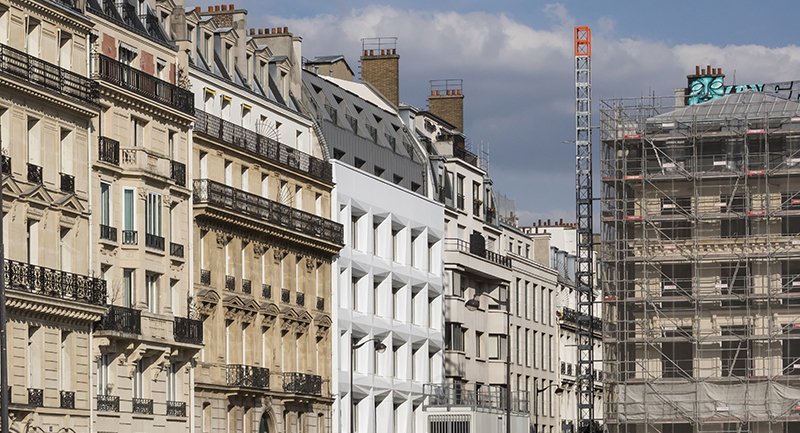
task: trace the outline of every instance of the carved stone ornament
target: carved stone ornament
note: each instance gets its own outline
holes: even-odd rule
[[[232,235],[217,230],[216,235],[216,240],[217,244],[221,246],[225,246],[232,238]]]
[[[274,259],[275,263],[280,263],[283,259],[288,253],[287,251],[282,249],[276,248],[274,248],[273,251]]]

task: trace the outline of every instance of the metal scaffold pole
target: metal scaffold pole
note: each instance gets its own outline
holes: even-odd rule
[[[577,321],[577,355],[579,371],[577,405],[579,425],[579,433],[595,433],[594,404],[594,360],[593,337],[594,332],[593,309],[594,296],[593,247],[593,218],[591,112],[591,29],[586,26],[579,26],[574,28],[574,50],[575,72],[576,168],[577,276],[577,308],[579,315]]]

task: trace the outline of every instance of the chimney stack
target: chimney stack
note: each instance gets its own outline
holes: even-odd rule
[[[376,38],[362,38],[362,43],[361,70],[361,80],[370,84],[376,89],[389,101],[396,107],[399,105],[399,56],[396,49],[397,37],[378,37]]]
[[[464,132],[463,108],[464,98],[462,91],[463,89],[463,80],[459,79],[448,79],[444,80],[433,80],[430,82],[431,86],[431,95],[428,100],[429,111],[435,115],[443,119],[454,126],[459,131]]]

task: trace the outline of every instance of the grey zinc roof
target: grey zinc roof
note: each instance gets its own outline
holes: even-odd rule
[[[344,55],[338,54],[339,55],[334,55],[318,56],[308,61],[308,63],[312,64],[327,63],[332,63],[344,59]]]
[[[708,121],[734,119],[781,118],[793,117],[800,114],[800,104],[765,93],[749,91],[741,93],[731,94],[699,104],[681,108],[652,117],[647,121],[655,123],[675,121],[679,122]]]

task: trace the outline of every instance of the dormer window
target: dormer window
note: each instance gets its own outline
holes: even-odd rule
[[[232,75],[233,54],[232,45],[226,42],[225,46],[224,57],[226,70]]]

